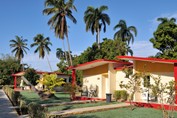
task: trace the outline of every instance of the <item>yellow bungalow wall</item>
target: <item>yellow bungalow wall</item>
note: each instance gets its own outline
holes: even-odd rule
[[[98,98],[105,98],[105,90],[102,89],[106,89],[105,86],[106,86],[105,83],[106,85],[105,77],[107,77],[108,69],[108,64],[106,64],[104,65],[92,68],[85,70],[83,70],[83,85],[87,86],[87,87],[89,91],[90,86],[93,85],[97,85],[98,87]]]
[[[174,68],[173,64],[159,63],[154,63],[156,62],[152,63],[153,62],[139,61],[138,60],[133,62],[134,64],[134,72],[146,72],[150,74],[154,77],[160,77],[161,81],[161,83],[163,83],[164,84],[169,82],[170,81],[174,80]],[[142,97],[142,93],[139,92],[135,94],[135,98],[134,100],[138,102],[139,101],[145,102],[144,101]],[[154,82],[152,78],[151,77],[150,84],[154,84]],[[167,96],[168,95],[164,94],[164,101],[166,101]],[[142,89],[143,87],[143,81],[141,87]]]

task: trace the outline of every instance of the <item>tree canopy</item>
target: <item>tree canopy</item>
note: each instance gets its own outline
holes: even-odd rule
[[[13,79],[12,74],[15,73],[16,73],[22,70],[22,65],[21,67],[20,61],[9,55],[2,55],[1,59],[0,60],[0,85],[6,85],[13,84]]]
[[[96,36],[96,42],[98,43],[98,47],[100,50],[100,33],[102,25],[103,25],[103,31],[106,32],[106,24],[110,25],[110,17],[108,16],[109,15],[103,12],[108,9],[108,7],[103,5],[103,6],[98,7],[100,8],[95,8],[91,6],[88,6],[87,9],[84,14],[84,20],[86,24],[86,31],[89,31],[89,29],[92,33],[93,35],[96,31],[97,35]]]
[[[38,83],[36,81],[41,77],[36,73],[35,69],[31,68],[29,68],[25,71],[25,75],[24,76],[31,84],[35,85]]]
[[[126,21],[124,20],[120,20],[118,24],[116,26],[115,24],[114,30],[119,29],[114,35],[114,39],[119,39],[124,42],[127,42],[128,46],[130,42],[132,39],[132,45],[134,41],[134,36],[135,35],[136,37],[137,33],[137,30],[135,26],[127,26]],[[133,32],[134,34],[133,36]]]
[[[158,26],[155,32],[153,33],[154,37],[150,39],[150,42],[154,45],[152,46],[160,51],[156,54],[156,57],[170,59],[168,58],[172,59],[176,59],[177,57],[177,24],[175,22],[174,18],[169,19],[165,18],[158,18],[158,22],[160,19],[161,23]]]
[[[15,36],[15,39],[10,40],[11,44],[10,45],[11,48],[13,48],[11,52],[14,53],[15,53],[15,57],[21,62],[22,58],[24,57],[24,53],[28,54],[27,53],[26,50],[29,50],[28,46],[27,48],[27,43],[25,42],[29,41],[27,39],[23,39],[23,37]]]
[[[39,58],[44,58],[45,56],[46,51],[48,55],[51,50],[49,47],[49,45],[52,45],[51,41],[50,43],[50,38],[48,37],[45,38],[42,34],[38,34],[34,37],[33,41],[34,39],[34,43],[31,44],[31,47],[35,47],[36,45],[36,48],[34,52],[35,53],[39,52]]]
[[[128,48],[125,42],[123,42],[120,40],[114,40],[105,38],[101,44],[101,48],[99,49],[97,44],[95,43],[94,42],[92,46],[87,48],[82,54],[81,52],[81,55],[74,57],[74,65],[75,65],[87,62],[92,61],[96,59],[108,59],[113,60],[111,59],[116,59],[116,56],[121,55],[126,55],[128,52]],[[129,52],[133,53],[130,51],[129,51]]]
[[[72,10],[78,11],[77,10],[74,4],[74,0],[67,0],[69,1],[61,0],[45,0],[45,7],[46,7],[43,11],[44,14],[49,15],[54,15],[49,19],[48,24],[49,25],[51,26],[51,29],[54,29],[54,32],[56,36],[57,37],[63,40],[65,36],[67,41],[68,47],[68,51],[70,60],[70,64],[72,67],[72,58],[70,52],[70,46],[68,36],[68,31],[67,18],[70,19],[75,25],[77,22],[77,21],[73,15],[72,14]]]

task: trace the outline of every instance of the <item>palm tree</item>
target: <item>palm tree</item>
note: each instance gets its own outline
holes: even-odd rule
[[[56,51],[56,57],[59,59],[64,60],[65,56],[64,52],[61,48],[57,48]]]
[[[44,14],[49,15],[53,14],[53,16],[49,19],[48,24],[49,25],[50,25],[52,30],[53,28],[56,36],[57,37],[61,39],[62,39],[63,41],[65,36],[67,41],[68,47],[68,49],[70,61],[71,66],[73,65],[72,62],[72,60],[70,52],[70,46],[68,36],[68,27],[66,18],[68,18],[73,21],[72,22],[76,24],[77,21],[72,14],[72,9],[76,11],[77,11],[76,7],[73,5],[74,1],[75,0],[68,0],[66,3],[65,0],[46,0],[45,3],[45,7],[46,7],[43,11]]]
[[[169,19],[165,17],[163,18],[157,18],[157,21],[160,21],[162,25],[163,24],[168,22],[172,22],[172,23],[176,22],[176,19],[175,18],[171,18]]]
[[[20,61],[20,64],[23,57],[24,57],[24,53],[27,54],[26,50],[29,50],[28,46],[27,48],[27,43],[25,42],[29,41],[27,39],[23,39],[23,37],[15,36],[15,39],[10,40],[11,44],[10,45],[10,47],[14,49],[10,52],[15,53],[15,57]]]
[[[127,27],[127,25],[125,21],[126,20],[120,20],[118,24],[114,27],[114,30],[118,29],[119,27],[119,29],[114,35],[114,39],[120,39],[124,42],[127,42],[129,46],[130,40],[132,40],[132,45],[134,41],[134,37],[132,33],[134,33],[136,37],[137,33],[137,31],[136,27],[132,26]]]
[[[68,60],[66,59],[69,57],[69,55],[68,51],[65,52],[60,48],[55,49],[57,50],[56,55],[57,58],[61,60],[66,61],[67,64],[69,64]],[[72,53],[71,51],[70,53]],[[71,54],[71,56],[72,56],[72,55]],[[66,58],[66,57],[67,57],[67,58]]]
[[[100,35],[101,27],[103,24],[103,31],[106,32],[106,24],[110,25],[110,17],[105,13],[102,12],[108,9],[108,7],[106,6],[102,6],[98,8],[95,8],[91,6],[88,6],[87,9],[84,14],[84,20],[86,24],[86,31],[92,30],[91,31],[94,36],[95,31],[97,33],[96,38],[96,40],[98,44],[98,48],[100,49]]]
[[[42,34],[38,34],[33,38],[34,42],[34,43],[31,44],[31,47],[37,46],[37,47],[34,52],[35,53],[39,52],[39,58],[44,58],[46,54],[45,55],[46,51],[48,55],[51,50],[49,47],[49,45],[52,45],[51,41],[50,43],[50,38],[49,37],[45,38]],[[50,61],[48,61],[50,69],[51,69],[52,72],[52,70],[51,66],[49,62]],[[47,59],[48,60],[48,57]]]

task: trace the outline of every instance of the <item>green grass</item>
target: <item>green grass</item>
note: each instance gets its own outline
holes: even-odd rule
[[[52,103],[56,103],[69,102],[70,101],[70,97],[69,94],[63,93],[55,93],[55,96],[57,97],[50,98],[46,100],[44,100],[40,99],[40,98],[37,93],[36,93],[32,91],[22,91],[20,92],[22,96],[22,97],[27,103],[27,104],[31,102],[36,102],[40,104]]]
[[[162,118],[162,112],[161,110],[157,110],[152,108],[137,108],[132,111],[131,112],[130,108],[120,108],[118,109],[105,111],[92,113],[86,114],[77,115],[73,116],[69,116],[68,118]],[[175,112],[175,113],[174,116],[175,114],[174,118],[177,118],[177,112]]]
[[[47,107],[48,109],[48,111],[58,111],[71,109],[78,108],[88,107],[99,106],[113,104],[118,103],[116,102],[107,103],[104,101],[100,101],[102,102],[91,103],[77,104],[67,105],[57,106]]]

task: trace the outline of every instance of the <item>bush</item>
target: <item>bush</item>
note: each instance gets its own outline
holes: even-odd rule
[[[117,102],[118,100],[121,101],[126,101],[128,96],[128,95],[127,91],[123,90],[116,90],[113,95],[113,96]]]
[[[113,97],[114,97],[116,101],[120,99],[121,97],[120,91],[116,90],[117,91],[114,91]]]
[[[18,99],[21,95],[20,96],[20,92],[16,91],[14,91],[14,89],[7,85],[3,86],[3,89],[6,94],[9,98],[13,104],[14,105],[18,105]]]
[[[34,102],[30,102],[32,103],[28,104],[28,113],[30,117],[31,118],[45,118],[45,113],[47,110],[39,104],[38,104]]]
[[[26,70],[24,77],[33,85],[37,85],[37,82],[36,82],[40,77],[33,68],[30,68]]]
[[[28,109],[27,102],[24,100],[20,98],[19,97],[19,101],[20,113],[21,115],[26,114],[28,113]]]

